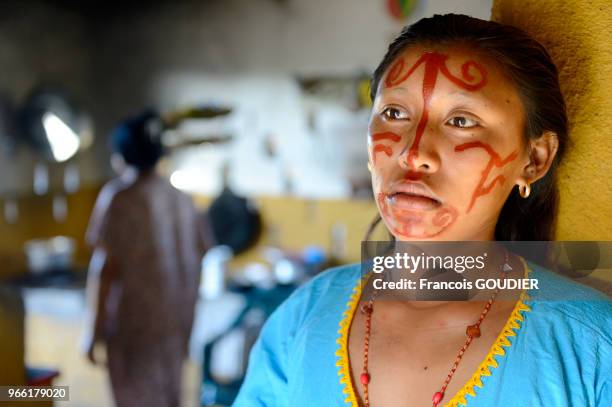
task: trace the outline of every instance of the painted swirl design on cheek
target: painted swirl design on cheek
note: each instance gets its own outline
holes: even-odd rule
[[[482,148],[488,153],[490,157],[484,169],[481,173],[481,177],[475,189],[472,194],[471,200],[466,213],[470,212],[474,205],[478,197],[489,194],[496,184],[502,185],[505,181],[505,177],[503,175],[499,175],[496,177],[485,186],[486,181],[489,177],[490,173],[494,167],[501,168],[516,159],[519,153],[516,150],[503,159],[501,157],[490,145],[479,141],[465,143],[455,147],[455,152],[462,152],[468,149],[477,148]]]
[[[394,143],[400,142],[401,138],[400,136],[392,132],[383,132],[379,133],[376,133],[371,136],[373,142],[378,142],[388,140]],[[392,154],[392,147],[379,143],[374,145],[372,149],[373,153],[372,155],[374,163],[376,163],[376,159],[377,153],[381,152],[385,153],[390,158]]]
[[[442,228],[446,228],[452,224],[458,216],[458,212],[455,208],[445,207],[438,211],[434,217],[432,221],[433,224]]]
[[[389,158],[392,154],[392,149],[391,147],[380,144],[373,146],[373,159],[374,163],[376,163],[376,159],[377,153],[381,152],[385,153]]]
[[[372,135],[372,140],[374,141],[389,140],[393,142],[398,142],[402,139],[401,138],[400,136],[392,132],[382,132],[380,133],[376,133]]]

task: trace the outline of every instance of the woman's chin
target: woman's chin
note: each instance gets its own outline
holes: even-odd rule
[[[423,240],[428,238],[432,235],[436,234],[433,230],[434,226],[422,220],[400,218],[398,219],[392,219],[388,224],[390,232],[395,236],[396,240],[403,241],[408,241]]]
[[[415,218],[397,217],[393,217],[384,219],[386,225],[391,234],[399,241],[413,241],[436,240],[450,240],[452,237],[449,228],[450,224],[439,225],[432,221],[431,217],[423,217],[419,219]]]

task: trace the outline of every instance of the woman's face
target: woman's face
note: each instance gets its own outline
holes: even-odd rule
[[[523,136],[524,116],[522,105],[515,87],[491,60],[462,47],[441,47],[437,48],[411,47],[398,56],[385,73],[378,87],[369,124],[368,147],[374,193],[380,214],[390,232],[399,240],[493,240],[496,222],[505,200],[529,163],[529,156]]]

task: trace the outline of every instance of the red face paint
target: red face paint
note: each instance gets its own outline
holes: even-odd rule
[[[495,177],[486,187],[485,184],[493,167],[501,168],[518,157],[518,152],[514,151],[503,160],[498,153],[489,145],[479,141],[475,141],[473,142],[465,143],[455,147],[455,152],[461,152],[473,148],[482,148],[489,154],[490,158],[484,169],[481,173],[482,174],[478,184],[473,192],[471,200],[466,213],[468,213],[472,208],[477,198],[487,194],[492,190],[496,183],[503,184],[506,178],[502,175]]]
[[[417,181],[421,179],[422,179],[424,174],[422,173],[411,171],[409,171],[404,174],[404,179],[410,181]]]
[[[437,212],[433,219],[433,224],[437,226],[445,228],[449,226],[456,219],[458,215],[458,211],[451,207],[447,207],[442,209]]]
[[[377,141],[386,140],[390,140],[394,142],[398,142],[401,140],[401,136],[398,135],[392,132],[380,132],[382,133],[377,133],[372,135],[372,141],[376,142]]]
[[[392,233],[397,236],[414,239],[415,238],[433,238],[438,236],[454,223],[458,216],[458,211],[452,207],[446,206],[432,213],[395,208],[389,208],[386,198],[385,193],[379,193],[377,199],[381,213],[383,218],[387,220],[387,225]],[[426,227],[433,224],[433,227]]]
[[[465,80],[454,76],[448,69],[446,65],[447,55],[434,52],[423,54],[409,69],[405,70],[405,62],[403,57],[393,64],[385,80],[385,87],[397,86],[406,80],[421,64],[425,64],[425,69],[422,87],[423,109],[422,114],[418,123],[414,140],[408,152],[407,161],[413,172],[416,168],[414,162],[418,155],[419,144],[427,124],[429,111],[429,103],[434,90],[437,78],[440,72],[448,79],[456,85],[469,91],[475,91],[485,86],[487,79],[487,74],[485,69],[479,64],[472,60],[467,61],[462,65],[461,74]],[[475,79],[473,75],[469,72],[472,66],[479,72],[480,81],[476,83],[468,83]]]
[[[405,180],[414,181],[421,179],[425,173],[418,171],[415,161],[418,157],[420,143],[427,125],[429,115],[430,103],[438,77],[440,73],[455,85],[468,91],[475,91],[485,86],[487,82],[487,72],[481,65],[472,60],[465,61],[461,68],[461,77],[454,76],[448,69],[446,62],[449,56],[435,52],[430,52],[422,55],[411,67],[407,67],[404,58],[399,58],[391,67],[385,79],[384,84],[387,88],[399,85],[410,77],[420,65],[424,65],[424,72],[422,88],[423,109],[416,128],[414,139],[407,153],[407,162],[409,169],[404,175]],[[413,238],[435,238],[452,225],[458,217],[458,210],[447,204],[435,211],[416,211],[397,208],[387,203],[387,196],[383,193],[379,193],[377,199],[381,213],[392,233],[398,237]],[[468,212],[473,205],[476,197],[488,192],[494,186],[495,182],[503,182],[503,178],[497,178],[485,188],[484,183],[493,165],[502,166],[516,157],[515,153],[503,161],[493,152],[477,188],[473,195]],[[372,141],[388,140],[399,142],[401,137],[393,133],[377,133],[372,136]],[[392,152],[390,147],[378,144],[374,146],[374,153],[382,151],[390,157]],[[478,146],[465,144],[456,148],[456,151],[462,151],[467,148],[472,148]],[[478,72],[477,78],[469,72],[472,68]]]
[[[373,147],[373,160],[375,164],[376,162],[376,157],[377,153],[381,152],[385,153],[389,158],[392,154],[392,148],[381,144],[378,144]]]
[[[400,136],[392,132],[382,132],[380,133],[373,134],[371,138],[373,142],[377,142],[381,141],[388,140],[395,143],[401,140]],[[376,163],[376,157],[377,153],[382,152],[386,154],[389,158],[392,154],[392,148],[383,144],[375,144],[373,147],[373,162]]]

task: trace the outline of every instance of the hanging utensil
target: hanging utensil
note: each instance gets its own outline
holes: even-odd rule
[[[40,156],[47,161],[59,163],[68,161],[80,151],[89,147],[93,140],[93,127],[88,115],[76,107],[65,91],[48,87],[42,87],[33,91],[28,98],[22,110],[22,123],[28,145]]]
[[[80,182],[78,168],[74,162],[70,162],[78,153],[90,147],[93,142],[93,127],[91,119],[83,110],[79,109],[66,92],[60,89],[46,86],[35,89],[27,99],[21,113],[21,122],[27,144],[41,160],[36,165],[34,171],[34,192],[38,195],[46,195],[50,189],[48,164],[53,163],[64,164],[62,192],[54,196],[52,210],[54,220],[59,223],[64,222],[67,217],[68,208],[65,194],[72,194],[78,190]]]

